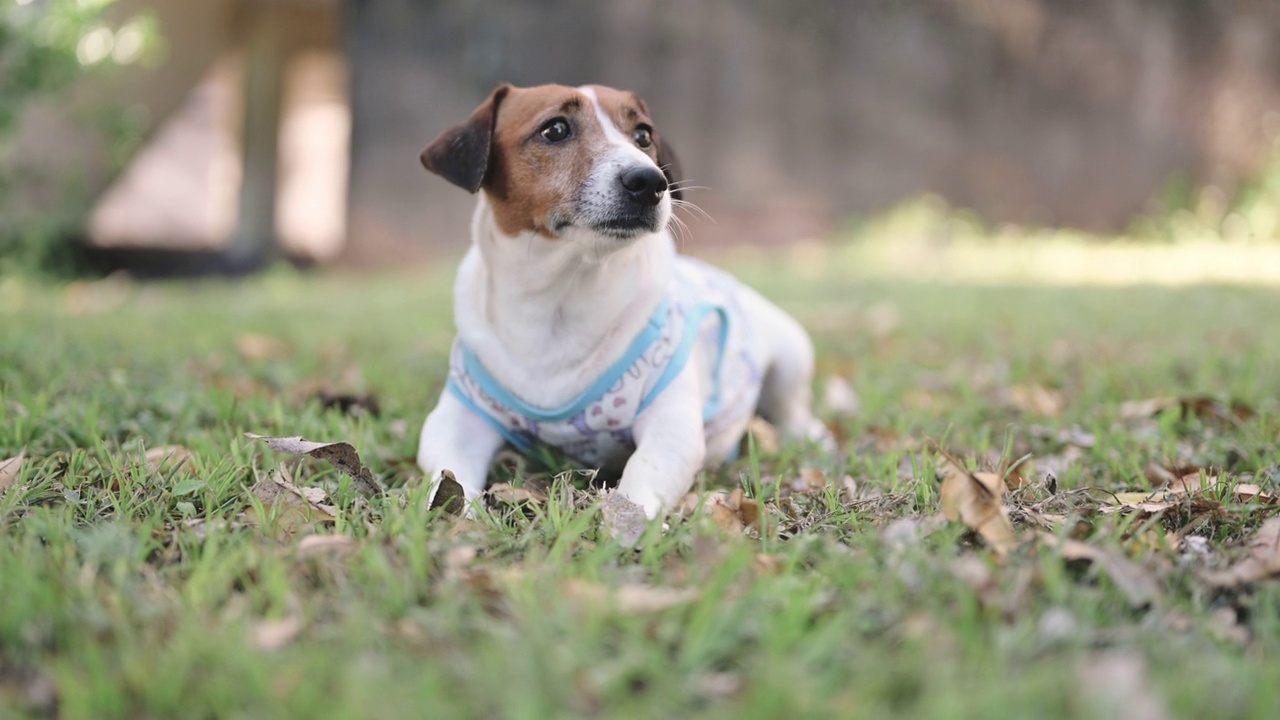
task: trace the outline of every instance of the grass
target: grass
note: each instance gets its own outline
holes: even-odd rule
[[[57,286],[0,278],[0,459],[26,452],[21,472],[0,503],[0,715],[84,717],[494,717],[632,716],[1073,717],[1152,711],[1178,717],[1273,717],[1280,704],[1280,581],[1227,591],[1204,582],[1201,571],[1227,566],[1270,509],[1221,495],[1209,510],[1188,500],[1155,515],[1104,513],[1107,491],[1145,491],[1149,466],[1200,466],[1226,486],[1249,481],[1274,494],[1280,481],[1280,326],[1271,321],[1280,293],[1271,285],[1072,286],[861,274],[842,253],[728,263],[808,325],[819,347],[820,379],[839,374],[860,394],[852,416],[824,409],[849,451],[833,460],[801,447],[760,450],[701,480],[700,493],[741,488],[765,516],[764,530],[736,528],[706,510],[649,530],[639,550],[623,549],[601,532],[593,495],[580,484],[554,483],[548,501],[520,507],[498,504],[472,523],[429,512],[412,459],[418,426],[442,387],[451,332],[448,267],[390,276],[296,275],[285,271],[238,283],[138,284],[113,280]],[[1020,470],[1030,483],[1005,500],[1024,535],[1039,521],[1122,558],[1159,582],[1154,602],[1134,602],[1115,575],[1034,541],[1000,558],[962,525],[939,520],[939,459],[926,440],[934,439],[975,469],[995,469],[1029,453]],[[324,462],[280,456],[244,432],[349,441],[390,491],[368,500]],[[298,484],[325,488],[337,509],[335,523],[297,526],[249,492],[284,461]],[[1204,394],[1249,405],[1247,418],[1177,411],[1136,419],[1122,410],[1125,401]],[[323,390],[376,395],[380,415],[324,408],[313,396]],[[188,465],[149,466],[145,451],[170,444],[190,450]],[[830,484],[805,493],[792,486],[804,468],[817,468]],[[514,485],[547,486],[535,467],[505,471]],[[303,543],[309,533],[352,538],[327,549]]]

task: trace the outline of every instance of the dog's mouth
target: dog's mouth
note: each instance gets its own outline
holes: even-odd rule
[[[592,229],[601,234],[621,239],[628,239],[641,234],[655,232],[657,228],[657,213],[652,212],[609,216],[592,224]]]

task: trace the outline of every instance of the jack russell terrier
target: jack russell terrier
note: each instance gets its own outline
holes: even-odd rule
[[[830,434],[811,412],[812,343],[794,319],[728,274],[678,253],[668,225],[681,198],[675,154],[654,126],[645,103],[638,95],[601,86],[518,88],[502,84],[462,124],[443,131],[420,155],[425,168],[473,194],[482,190],[472,223],[472,244],[458,271],[454,296],[457,331],[446,389],[423,426],[417,460],[437,491],[444,470],[452,471],[470,506],[484,491],[491,459],[506,441],[527,455],[539,446],[554,446],[575,462],[621,475],[616,491],[652,518],[676,504],[690,489],[699,470],[731,459],[755,412],[773,422],[786,437],[815,440],[830,448]]]

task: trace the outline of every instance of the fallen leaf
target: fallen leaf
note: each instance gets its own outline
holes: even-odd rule
[[[0,493],[4,492],[8,488],[15,482],[21,470],[25,457],[25,447],[17,456],[0,461]]]
[[[805,495],[818,495],[824,492],[829,483],[825,472],[817,468],[807,466],[801,468],[798,476],[791,484],[791,490],[795,493]]]
[[[1206,572],[1203,577],[1209,584],[1220,587],[1237,587],[1253,584],[1272,577],[1280,576],[1280,517],[1272,517],[1264,523],[1249,540],[1247,556],[1225,570]]]
[[[859,396],[846,379],[836,374],[827,378],[824,384],[823,395],[823,402],[828,411],[833,415],[839,417],[852,417],[859,412],[861,405]]]
[[[429,509],[443,508],[445,514],[456,516],[462,515],[465,509],[465,491],[457,481],[453,472],[444,468],[440,473],[438,484],[430,504]]]
[[[266,511],[274,516],[277,530],[285,536],[293,536],[301,529],[313,523],[332,523],[336,520],[337,509],[331,505],[324,504],[325,492],[318,488],[300,488],[291,482],[283,465],[280,471],[260,480],[250,489],[250,493],[260,501]],[[261,527],[266,519],[258,518],[252,507],[245,511],[248,522]]]
[[[347,442],[314,442],[306,440],[300,436],[286,437],[269,437],[245,432],[246,437],[266,442],[273,450],[298,455],[305,455],[324,460],[351,478],[357,489],[366,494],[377,497],[382,495],[383,490],[369,469],[363,465],[355,448]]]
[[[311,396],[326,410],[336,410],[345,415],[351,415],[366,414],[376,418],[381,415],[381,409],[380,404],[376,396],[370,393],[359,394],[355,393],[333,392],[326,390],[319,390]]]
[[[333,534],[323,535],[316,534],[303,537],[298,543],[296,550],[298,557],[305,557],[324,554],[342,556],[354,550],[357,544],[353,537],[346,535],[337,535]]]
[[[236,350],[243,360],[251,362],[256,361],[286,359],[291,353],[288,344],[279,339],[253,333],[242,333],[235,341]]]
[[[568,579],[562,585],[562,590],[565,596],[584,605],[599,606],[608,605],[624,614],[642,614],[659,612],[691,602],[698,598],[699,592],[693,588],[676,588],[638,584],[625,584],[613,590],[603,585],[579,579]]]
[[[1211,396],[1190,396],[1181,398],[1173,398],[1163,397],[1122,403],[1119,410],[1120,418],[1124,420],[1138,420],[1150,418],[1176,409],[1183,420],[1192,417],[1202,417],[1233,424],[1251,419],[1256,413],[1248,404],[1237,400],[1223,401]]]
[[[1276,504],[1278,500],[1277,496],[1270,493],[1264,492],[1260,486],[1255,484],[1239,483],[1234,486],[1232,491],[1237,501],[1245,503],[1252,502],[1256,502],[1260,504]]]
[[[1087,561],[1096,565],[1108,575],[1116,586],[1126,597],[1130,605],[1135,608],[1149,607],[1162,595],[1161,587],[1155,575],[1149,570],[1125,557],[1117,551],[1101,548],[1076,540],[1043,533],[1040,536],[1045,544],[1058,550],[1063,558],[1070,561]]]
[[[526,486],[517,487],[507,483],[494,483],[486,492],[486,497],[494,503],[515,507],[527,505],[543,505],[547,500],[547,494],[536,489]]]
[[[758,452],[766,454],[778,453],[780,445],[778,432],[774,426],[766,420],[755,415],[749,423],[747,432],[752,439]]]
[[[601,505],[603,526],[616,541],[624,547],[634,547],[648,528],[649,520],[642,507],[626,498],[620,491],[604,491]]]
[[[980,535],[987,544],[1000,556],[1005,556],[1020,544],[1006,510],[1001,500],[1005,487],[1000,477],[993,473],[971,473],[964,469],[955,461],[948,458],[945,464],[945,477],[940,491],[942,512],[948,520],[961,522]]]
[[[1011,407],[1024,413],[1041,415],[1048,417],[1057,417],[1067,408],[1067,396],[1061,391],[1036,384],[1020,384],[1009,388],[1005,397],[1006,403]]]
[[[146,452],[144,457],[150,472],[155,474],[163,469],[176,470],[188,464],[192,456],[191,451],[183,446],[169,445],[154,448]]]
[[[261,620],[254,623],[251,630],[251,641],[258,650],[270,652],[282,648],[294,639],[303,628],[302,620],[295,616],[292,616],[277,620]]]

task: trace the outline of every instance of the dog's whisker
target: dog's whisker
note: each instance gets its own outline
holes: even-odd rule
[[[696,204],[689,201],[673,199],[673,208],[677,210],[684,210],[690,213],[691,217],[698,216],[715,224],[714,218],[708,213]]]

